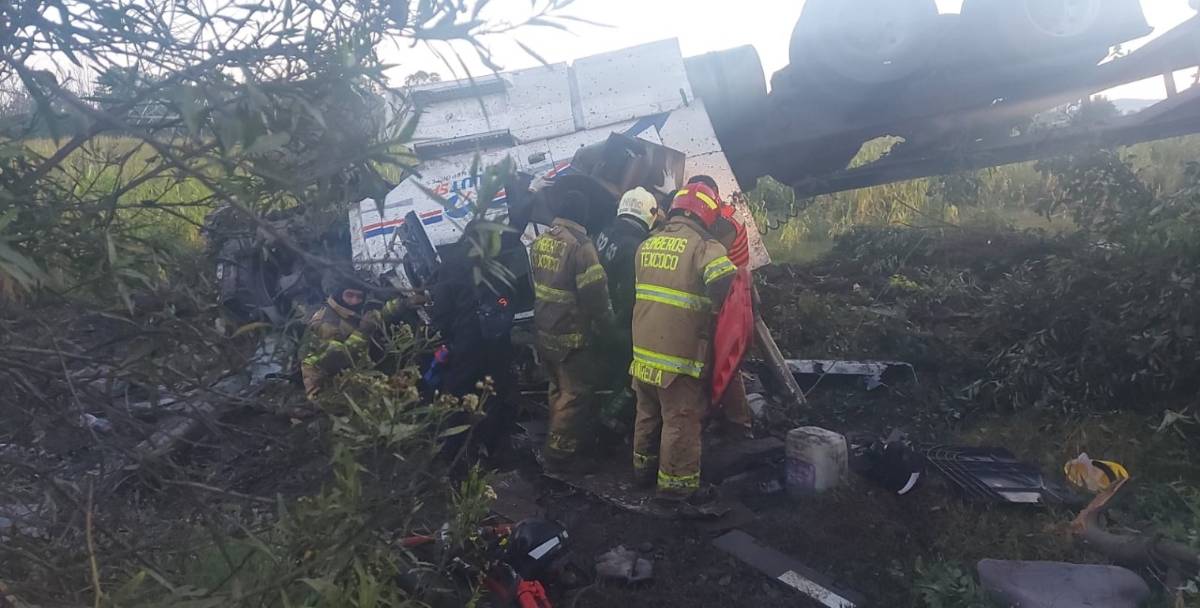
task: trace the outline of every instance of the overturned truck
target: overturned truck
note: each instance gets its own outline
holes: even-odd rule
[[[416,88],[410,101],[420,116],[414,138],[420,169],[381,199],[350,203],[345,225],[305,240],[378,276],[388,275],[403,287],[416,285],[406,234],[420,228],[433,251],[458,240],[478,191],[480,168],[508,158],[524,176],[494,197],[495,214],[516,218],[528,244],[551,218],[537,203],[537,190],[563,175],[585,175],[614,194],[634,185],[660,191],[676,188],[686,175],[711,174],[726,194],[751,187],[759,176],[770,175],[809,195],[1044,157],[1084,146],[1117,145],[1200,132],[1200,87],[1177,91],[1173,72],[1200,64],[1200,17],[1195,17],[1131,53],[1113,53],[1111,49],[1151,33],[1138,0],[964,0],[958,13],[941,15],[934,0],[808,0],[791,39],[791,64],[773,76],[769,93],[757,53],[748,46],[685,59],[673,39],[557,64]],[[293,302],[321,297],[313,272],[260,230],[213,243],[223,301],[240,318],[284,319]],[[1164,75],[1170,97],[1139,113],[1102,124],[1043,131],[1026,128],[1033,115],[1120,84]],[[904,138],[887,156],[865,166],[847,167],[864,142],[886,135]],[[770,262],[756,230],[750,230],[753,269]],[[274,218],[286,230],[309,228],[304,219]],[[532,303],[526,280],[520,306],[527,317]],[[518,258],[510,264],[518,278],[527,276]],[[748,209],[740,208],[740,220],[753,227]]]
[[[677,41],[668,40],[581,59],[573,65],[559,64],[462,81],[426,85],[413,91],[411,102],[420,114],[413,148],[421,163],[417,173],[391,190],[383,200],[368,199],[349,205],[346,223],[330,233],[305,235],[304,241],[351,260],[357,268],[405,289],[423,286],[430,255],[458,240],[471,216],[484,168],[508,159],[518,172],[490,203],[490,218],[502,218],[522,232],[527,245],[554,219],[543,192],[563,176],[580,176],[609,194],[610,207],[596,210],[588,228],[598,232],[614,219],[616,200],[624,190],[639,186],[661,193],[674,192],[688,175],[707,174],[715,178],[724,193],[741,190],[703,100],[696,97]],[[217,259],[223,303],[240,318],[283,319],[294,302],[319,299],[319,279],[260,230],[211,244]],[[508,259],[508,265],[518,279],[517,319],[527,318],[532,312],[532,289],[528,281],[528,259]],[[771,262],[756,230],[750,230],[751,263],[755,269]],[[305,220],[284,214],[269,219],[285,232],[305,231]],[[741,205],[738,218],[753,227],[750,211]],[[213,229],[214,234],[230,235],[230,230]]]

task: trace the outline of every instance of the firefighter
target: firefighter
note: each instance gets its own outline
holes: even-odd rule
[[[623,434],[627,433],[631,421],[635,398],[630,385],[628,372],[632,357],[632,340],[631,331],[635,292],[635,261],[637,249],[656,225],[661,213],[655,196],[643,188],[639,187],[625,193],[619,202],[616,219],[612,225],[596,237],[595,241],[599,256],[608,278],[608,286],[616,321],[616,332],[612,339],[613,351],[605,354],[606,361],[609,365],[607,386],[611,391],[611,395],[602,408],[602,417],[606,426]]]
[[[397,299],[389,300],[381,310],[366,311],[366,293],[357,282],[339,278],[330,280],[327,300],[309,319],[301,345],[301,369],[306,395],[310,401],[314,400],[336,375],[356,365],[371,360],[373,346],[379,349],[386,320],[397,319],[405,313],[404,302]]]
[[[721,214],[716,192],[704,184],[689,184],[675,195],[668,221],[639,247],[636,266],[636,299],[633,318],[634,355],[630,370],[637,399],[633,461],[635,480],[644,487],[657,483],[657,497],[670,500],[689,499],[690,503],[705,502],[706,497],[699,493],[702,420],[710,401],[705,376],[715,315],[727,295],[736,270],[725,249],[710,233]]]
[[[511,332],[513,315],[510,306],[514,296],[510,283],[498,278],[475,282],[479,263],[471,257],[471,237],[478,229],[478,224],[467,224],[462,239],[442,251],[442,262],[437,271],[437,277],[430,289],[431,300],[430,320],[445,342],[444,369],[437,387],[443,393],[459,397],[480,392],[476,385],[487,378],[491,379],[494,393],[485,404],[485,417],[475,427],[472,440],[491,454],[495,453],[515,421],[515,379],[512,369],[513,358]],[[500,236],[507,251],[517,246],[524,252],[517,233],[506,233]],[[465,437],[459,436],[447,442],[450,451],[456,452]]]
[[[712,428],[720,435],[730,439],[753,439],[753,417],[750,410],[743,380],[740,371],[735,374],[723,396],[717,396],[720,407],[712,421]],[[727,255],[739,269],[748,269],[750,260],[747,233],[744,225],[735,218],[735,207],[720,200],[720,191],[715,179],[707,175],[696,175],[688,180],[688,184],[703,184],[712,189],[721,204],[720,218],[714,225],[713,234],[722,245],[726,247]]]
[[[559,180],[550,194],[560,209],[550,229],[533,242],[530,252],[535,292],[534,320],[537,333],[538,354],[551,380],[549,429],[544,454],[547,473],[585,472],[594,463],[590,460],[595,434],[596,411],[594,394],[601,375],[598,341],[611,334],[614,324],[605,271],[584,226],[588,218],[591,197],[576,182]]]

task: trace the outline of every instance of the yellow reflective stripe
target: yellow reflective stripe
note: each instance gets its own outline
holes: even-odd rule
[[[319,350],[315,352],[315,356],[323,356],[336,349],[340,349],[344,351],[348,351],[348,347],[347,343],[335,340],[326,340],[319,348]]]
[[[601,265],[595,264],[576,276],[576,282],[577,288],[582,289],[587,286],[597,282],[607,280],[606,273]]]
[[[704,281],[706,285],[737,271],[737,266],[725,255],[714,260],[705,266],[704,271]]]
[[[704,367],[704,362],[664,354],[634,346],[634,360],[649,366],[666,371],[686,375],[697,378],[701,377]]]
[[[584,337],[581,333],[563,334],[552,334],[545,332],[539,332],[538,336],[539,342],[544,348],[559,349],[576,349],[583,347]]]
[[[636,300],[655,302],[689,310],[704,311],[711,308],[711,300],[705,296],[694,294],[656,285],[640,283],[635,288]]]
[[[664,388],[663,370],[639,361],[632,361],[628,372],[631,377],[643,383],[652,385],[660,388]]]
[[[633,465],[635,469],[643,470],[653,468],[657,468],[659,459],[658,455],[646,455],[635,452],[633,454]]]
[[[319,365],[321,361],[333,351],[338,350],[345,352],[347,356],[351,356],[351,348],[361,349],[366,347],[366,339],[354,333],[344,341],[339,341],[331,339],[324,340],[322,344],[310,354],[303,359],[303,363],[311,366],[315,366]]]
[[[715,210],[719,208],[719,206],[717,202],[706,194],[699,191],[694,191],[690,192],[686,188],[677,192],[674,197],[675,199],[688,194],[693,194],[697,198],[703,202],[710,208]]]
[[[578,449],[578,440],[561,433],[549,432],[547,439],[547,448],[551,450],[566,454],[572,454]]]
[[[657,482],[660,489],[671,490],[695,490],[699,488],[700,484],[700,473],[696,473],[687,475],[674,475],[668,474],[660,470],[658,474]]]
[[[535,283],[535,294],[537,298],[548,302],[570,304],[575,302],[575,294],[569,291],[553,288],[543,284]]]

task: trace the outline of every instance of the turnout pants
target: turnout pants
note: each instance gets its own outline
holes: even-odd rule
[[[704,384],[700,379],[679,375],[665,389],[635,379],[634,387],[637,397],[637,412],[634,435],[634,475],[643,483],[656,479],[658,495],[670,498],[686,498],[699,489],[702,423],[709,403]]]
[[[574,458],[577,454],[590,452],[595,438],[595,427],[598,417],[595,389],[603,369],[594,352],[588,349],[571,351],[562,361],[545,358],[544,364],[551,381],[549,398],[550,406],[549,429],[544,454],[547,461],[562,464]]]

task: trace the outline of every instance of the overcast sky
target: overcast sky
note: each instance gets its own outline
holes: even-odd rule
[[[768,76],[788,64],[788,41],[804,3],[797,0],[577,0],[565,13],[609,26],[601,28],[572,22],[569,33],[545,27],[524,28],[509,36],[516,37],[550,62],[571,61],[580,57],[665,38],[678,38],[685,57],[752,43],[756,47]],[[1142,0],[1147,19],[1159,34],[1184,21],[1195,13],[1188,5],[1188,0]],[[416,49],[406,49],[393,59],[402,65],[393,71],[399,77],[418,70],[437,71],[447,80],[456,76],[432,54]],[[538,62],[510,40],[496,36],[487,42],[498,62],[507,70],[537,66]],[[1162,98],[1166,92],[1160,78],[1109,92],[1113,98]],[[494,0],[484,16],[516,21],[529,9],[529,0]],[[941,12],[957,12],[963,0],[937,0]],[[1182,88],[1192,81],[1181,73],[1178,79]],[[486,72],[481,64],[474,63],[471,69],[478,73]]]

